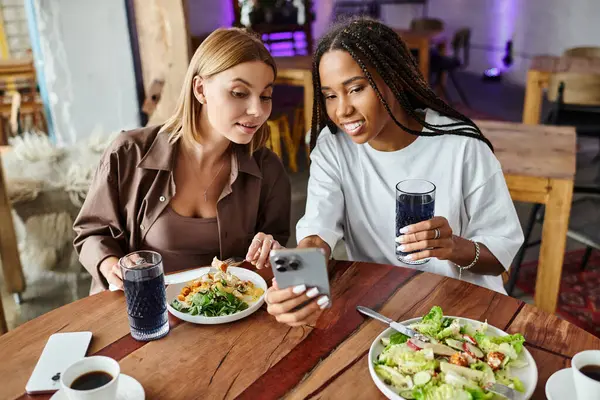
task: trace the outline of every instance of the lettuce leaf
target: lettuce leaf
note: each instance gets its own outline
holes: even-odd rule
[[[442,328],[443,316],[442,310],[440,306],[435,306],[431,308],[428,314],[424,316],[420,322],[411,325],[411,328],[416,330],[422,334],[434,337],[439,333]]]

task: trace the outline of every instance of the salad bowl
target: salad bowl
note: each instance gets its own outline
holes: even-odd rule
[[[524,339],[520,334],[510,335],[503,331],[486,323],[466,318],[450,316],[443,316],[449,330],[452,321],[461,328],[454,334],[438,341],[441,346],[419,343],[389,328],[382,332],[372,343],[368,357],[370,374],[377,387],[387,398],[395,400],[410,399],[460,400],[503,399],[503,397],[482,389],[482,374],[492,374],[489,380],[514,388],[515,400],[525,400],[531,397],[537,385],[538,373],[535,361],[523,344]],[[426,317],[402,321],[403,324],[423,333],[419,328],[436,308],[441,312],[440,307],[434,307]],[[471,360],[463,368],[456,368],[457,358],[461,358],[461,353]],[[489,358],[490,351],[503,352],[500,363],[495,366],[493,357]],[[429,332],[432,337],[444,337],[441,327],[437,332]],[[428,367],[426,363],[437,363],[434,371],[432,364]],[[413,342],[430,349],[418,348]],[[496,368],[496,372],[489,367],[488,362]],[[476,370],[472,374],[465,369]],[[448,346],[447,339],[453,347]],[[419,372],[427,369],[426,373]]]

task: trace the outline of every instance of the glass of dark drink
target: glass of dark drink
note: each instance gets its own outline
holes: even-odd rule
[[[129,254],[118,261],[121,268],[131,334],[133,338],[139,341],[148,341],[158,339],[168,334],[169,330],[167,303],[163,267],[161,254],[151,251],[138,251]]]
[[[435,192],[436,188],[434,184],[428,181],[420,179],[410,179],[399,182],[396,186],[396,237],[401,236],[400,230],[405,227],[423,221],[433,218],[435,209]],[[430,260],[426,259],[415,261],[405,258],[410,254],[415,252],[401,252],[397,243],[395,243],[396,253],[396,258],[406,264],[415,265],[424,264]]]

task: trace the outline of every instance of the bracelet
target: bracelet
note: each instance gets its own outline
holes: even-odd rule
[[[469,265],[465,266],[461,266],[457,264],[455,264],[459,270],[459,280],[461,280],[462,276],[462,272],[463,270],[467,270],[475,266],[479,259],[480,255],[480,247],[478,242],[472,241],[474,243],[475,249],[475,257],[473,261]]]

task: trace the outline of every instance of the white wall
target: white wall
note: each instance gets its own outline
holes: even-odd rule
[[[126,16],[124,0],[34,0],[42,55],[36,58],[36,66],[44,70],[56,140],[60,144],[69,144],[87,138],[95,130],[108,133],[139,126],[138,109],[132,58]]]

